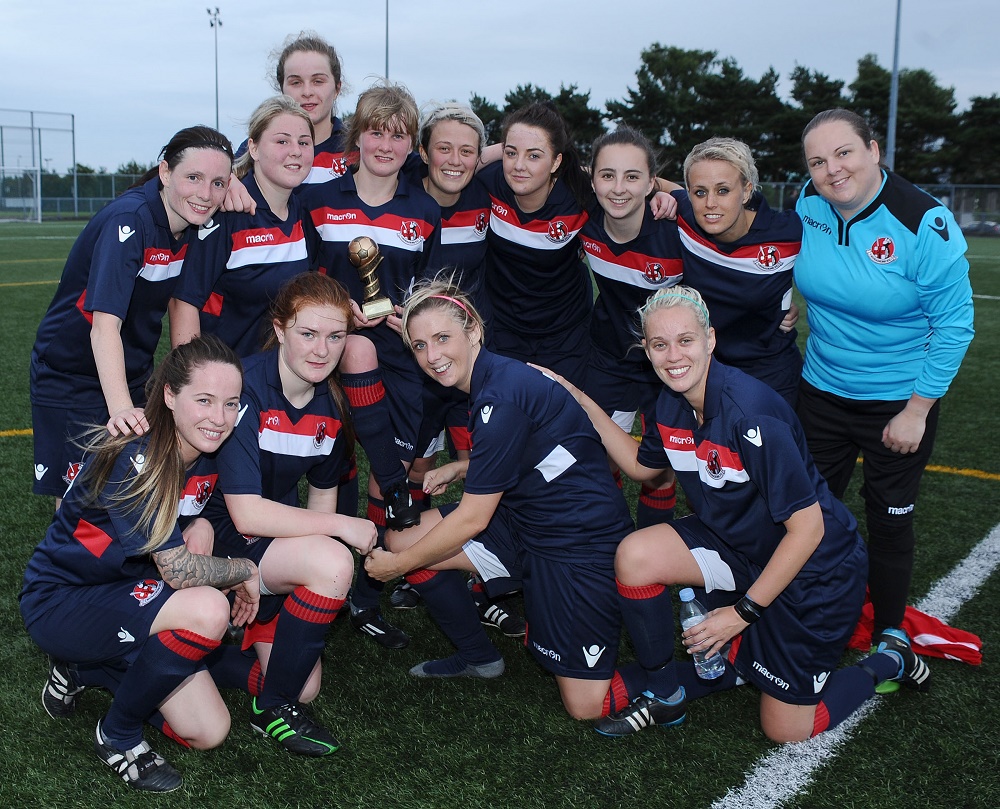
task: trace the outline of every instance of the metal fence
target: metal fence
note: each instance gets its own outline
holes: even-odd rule
[[[118,174],[79,174],[77,195],[74,199],[72,188],[72,178],[43,172],[41,179],[42,191],[42,211],[45,216],[58,218],[76,215],[90,216],[138,180],[139,176]],[[966,185],[930,185],[923,187],[950,208],[958,221],[963,226],[975,221],[1000,221],[1000,186]],[[770,205],[777,209],[793,208],[801,186],[797,183],[762,183],[762,190]]]

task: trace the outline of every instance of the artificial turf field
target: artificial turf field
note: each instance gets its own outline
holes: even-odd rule
[[[496,638],[509,668],[497,681],[414,681],[406,672],[413,664],[451,651],[422,608],[388,616],[414,638],[405,651],[384,651],[337,620],[327,639],[323,690],[313,711],[343,742],[338,754],[322,760],[295,758],[249,730],[245,697],[227,693],[234,726],[224,746],[211,752],[183,750],[150,729],[146,737],[186,776],[183,789],[168,796],[146,797],[116,780],[91,752],[92,731],[110,699],[103,692],[86,693],[73,719],[55,722],[43,712],[39,698],[46,671],[45,659],[24,631],[16,603],[26,561],[50,521],[51,501],[32,495],[28,362],[36,327],[52,296],[64,259],[82,223],[0,224],[0,376],[5,396],[0,411],[0,666],[0,805],[12,807],[187,806],[280,807],[709,807],[994,807],[1000,804],[1000,692],[995,651],[1000,645],[1000,575],[987,576],[981,587],[959,588],[951,623],[982,636],[985,662],[978,669],[952,661],[930,660],[935,683],[929,695],[905,691],[877,699],[875,709],[837,738],[777,748],[757,728],[757,693],[748,686],[690,705],[687,722],[677,729],[652,729],[620,741],[609,741],[564,714],[555,685],[514,639]],[[976,337],[955,384],[943,402],[939,435],[917,512],[917,559],[911,599],[916,604],[979,544],[971,577],[1000,560],[1000,493],[1000,239],[972,239],[969,252],[976,303]],[[778,753],[774,767],[748,777],[764,756]],[[847,504],[860,515],[860,502],[852,491]],[[782,792],[792,782],[805,785]]]

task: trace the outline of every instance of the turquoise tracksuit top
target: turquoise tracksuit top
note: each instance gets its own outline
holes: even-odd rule
[[[883,184],[871,202],[848,222],[817,192],[811,181],[806,184],[795,207],[803,223],[803,244],[794,269],[794,281],[808,304],[809,334],[802,377],[815,387],[848,399],[900,401],[915,394],[933,399],[942,397],[956,374],[974,334],[972,293],[964,238],[950,211],[934,198],[895,174],[883,172]]]

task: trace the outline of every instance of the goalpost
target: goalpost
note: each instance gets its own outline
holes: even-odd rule
[[[42,220],[41,187],[41,171],[39,167],[13,167],[0,165],[0,222],[7,221],[35,222],[39,224]]]

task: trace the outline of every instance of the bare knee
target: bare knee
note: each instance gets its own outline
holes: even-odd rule
[[[231,718],[227,710],[223,716],[210,723],[204,723],[197,728],[195,732],[185,739],[192,748],[202,750],[208,750],[221,746],[228,736],[231,726]]]
[[[788,743],[804,741],[811,737],[814,728],[815,716],[815,706],[787,704],[762,694],[760,715],[761,727],[767,738],[776,743]]]
[[[361,335],[353,334],[348,336],[340,365],[340,370],[345,373],[361,373],[375,369],[378,365],[377,352],[374,345],[368,338]]]
[[[179,594],[184,596],[184,612],[178,628],[186,629],[208,638],[221,639],[228,626],[230,614],[229,602],[222,592],[214,588],[205,586],[183,591]]]
[[[648,583],[648,559],[645,552],[645,543],[638,539],[635,534],[630,534],[624,538],[618,547],[615,558],[615,571],[618,579],[626,584],[636,585]]]

